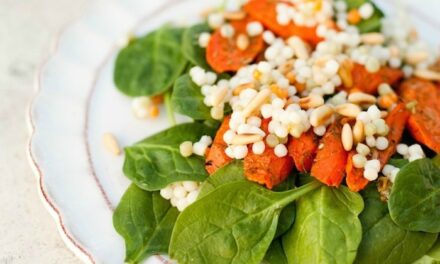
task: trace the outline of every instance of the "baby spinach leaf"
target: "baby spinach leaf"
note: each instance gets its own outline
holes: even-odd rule
[[[158,192],[151,192],[145,191],[132,184],[127,190],[123,196],[113,215],[113,223],[116,230],[125,240],[126,252],[126,257],[125,261],[129,263],[138,263],[145,258],[151,255],[161,253],[167,253],[172,231],[179,212],[166,200],[162,198]]]
[[[390,195],[389,204],[388,203],[391,217],[396,224],[402,228],[411,231],[420,231],[432,233],[436,233],[440,232],[440,168],[435,165],[430,159],[421,159],[412,162],[402,168],[398,174],[395,181]]]
[[[271,244],[264,258],[263,263],[264,264],[288,264],[286,256],[282,247],[282,243],[280,239],[275,239]]]
[[[244,181],[225,184],[214,190],[185,209],[180,215],[174,228],[170,245],[170,256],[181,264],[192,263],[214,263],[218,264],[227,263],[239,264],[237,263],[258,264],[263,260],[266,251],[271,243],[276,231],[278,219],[281,209],[303,195],[321,186],[317,181],[296,189],[285,192],[273,192],[256,184]]]
[[[344,186],[339,187],[339,189],[322,186],[322,187],[298,199],[296,203],[297,209],[295,222],[291,230],[283,236],[283,247],[289,263],[352,263],[356,255],[356,251],[361,240],[362,232],[362,228],[358,216],[363,209],[363,202],[362,197],[358,194],[350,191]]]
[[[362,33],[375,32],[379,32],[381,28],[381,21],[384,16],[384,13],[370,0],[344,0],[347,4],[348,10],[355,9],[357,9],[363,5],[363,4],[368,3],[372,4],[374,8],[374,12],[372,16],[368,19],[367,20],[363,20],[358,24],[356,25],[360,32]]]
[[[434,246],[430,249],[426,255],[421,258],[413,263],[414,264],[440,264],[440,239],[439,239]]]
[[[198,24],[186,29],[183,34],[182,45],[182,51],[187,60],[193,64],[201,67],[207,70],[211,69],[209,65],[206,60],[206,49],[199,46],[199,42],[198,42],[200,34],[205,32],[209,33],[211,31],[210,27],[206,24]]]
[[[438,235],[421,232],[413,232],[402,229],[393,222],[389,214],[387,204],[381,201],[379,193],[374,185],[370,185],[363,193],[365,204],[365,208],[360,217],[363,229],[363,235],[355,263],[360,264],[391,264],[398,263],[400,264],[411,263],[425,254],[436,240]]]
[[[175,126],[150,137],[132,146],[125,149],[125,160],[123,170],[125,175],[141,188],[150,191],[158,190],[176,181],[203,181],[208,175],[205,169],[204,158],[199,156],[194,155],[186,158],[181,156],[179,148],[180,144],[185,141],[197,142],[203,135],[211,135],[215,132],[214,129],[210,128],[198,123],[189,123]]]
[[[145,36],[134,40],[128,46],[121,50],[116,59],[114,75],[114,81],[118,89],[123,93],[129,96],[141,96],[145,95],[150,96],[163,93],[169,89],[185,68],[187,62],[181,51],[181,42],[183,30],[179,28],[173,28],[165,26]]]
[[[171,102],[175,111],[179,113],[190,117],[196,120],[207,120],[212,119],[210,112],[210,108],[204,104],[204,97],[201,92],[201,88],[194,83],[189,75],[185,74],[177,79],[174,85]]]
[[[388,161],[388,164],[392,165],[398,168],[401,168],[409,163],[409,161],[405,159],[401,158],[403,159],[395,159],[393,158]]]

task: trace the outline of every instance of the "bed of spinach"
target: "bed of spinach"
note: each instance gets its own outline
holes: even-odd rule
[[[359,247],[357,257],[355,263],[362,264],[391,264],[398,263],[400,264],[411,263],[424,255],[431,247],[436,240],[437,235],[423,232],[413,232],[402,229],[393,222],[389,214],[387,204],[381,201],[375,185],[370,185],[367,189],[362,192],[365,203],[365,208],[359,217],[362,223],[363,233],[362,241]]]
[[[412,162],[402,168],[397,176],[393,186],[388,204],[392,220],[401,228],[411,231],[421,231],[433,233],[440,233],[440,169],[431,159],[420,159]]]
[[[370,3],[373,5],[374,9],[374,13],[369,19],[365,20],[363,20],[358,24],[356,26],[359,30],[361,33],[376,32],[380,32],[382,24],[382,18],[384,17],[384,13],[370,0],[344,0],[347,4],[348,10],[360,8],[359,7],[366,3]]]
[[[175,111],[179,113],[190,117],[196,120],[207,120],[212,119],[210,112],[210,108],[204,104],[204,97],[201,92],[201,88],[194,83],[189,75],[185,74],[177,79],[174,85],[173,91],[171,99],[171,103]]]
[[[288,262],[282,246],[282,243],[280,239],[275,239],[271,244],[267,252],[262,263],[263,264],[288,264]]]
[[[364,206],[362,198],[359,194],[349,191],[347,187],[342,186],[337,189],[325,186],[323,186],[318,189],[302,197],[296,201],[297,211],[295,222],[291,230],[283,236],[283,247],[289,263],[352,263],[355,258],[357,248],[361,241],[362,233],[362,228],[358,216],[362,211]]]
[[[193,64],[201,67],[207,70],[211,69],[208,63],[207,64],[205,53],[206,53],[206,49],[199,46],[199,42],[198,42],[200,34],[206,32],[210,33],[211,29],[207,24],[203,23],[204,24],[198,24],[188,28],[184,31],[182,41],[182,51],[187,60]]]
[[[161,94],[167,91],[181,74],[187,65],[187,61],[182,52],[181,47],[183,29],[179,28],[173,28],[169,26],[164,26],[159,29],[150,33],[143,37],[134,40],[126,47],[120,51],[115,62],[114,81],[118,89],[123,93],[129,96],[149,96]]]
[[[171,183],[178,181],[184,181],[188,180],[195,181],[204,181],[208,175],[205,169],[204,158],[194,155],[187,158],[183,157],[180,153],[179,147],[182,142],[187,141],[197,142],[203,135],[213,135],[216,130],[199,123],[189,123],[175,126],[141,141],[125,149],[125,160],[123,170],[125,175],[138,186],[143,189],[151,191],[159,190]]]
[[[125,261],[128,263],[139,263],[145,258],[153,254],[162,253],[167,253],[173,227],[179,213],[177,209],[171,206],[171,204],[160,196],[159,192],[151,192],[142,190],[133,184],[127,189],[115,211],[113,217],[113,223],[116,230],[125,240],[126,252],[126,257]]]
[[[440,264],[440,239],[438,239],[436,243],[424,256],[413,263],[414,264]]]
[[[299,188],[285,192],[274,192],[253,183],[245,182],[234,182],[222,185],[188,207],[179,216],[173,231],[169,252],[170,256],[181,264],[190,263],[233,263],[260,264],[275,235],[280,213],[283,208],[297,199],[321,186],[319,182],[312,182]]]

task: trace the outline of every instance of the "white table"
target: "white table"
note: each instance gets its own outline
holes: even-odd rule
[[[54,221],[43,206],[37,192],[36,179],[28,164],[27,153],[28,130],[27,121],[28,104],[34,94],[34,74],[43,58],[47,55],[52,39],[65,23],[72,19],[77,17],[87,0],[0,0],[0,7],[0,178],[0,264],[33,263],[62,263],[71,264],[80,262],[65,246],[60,237]]]

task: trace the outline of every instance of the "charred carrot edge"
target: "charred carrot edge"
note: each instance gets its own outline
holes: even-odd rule
[[[314,133],[312,129],[308,130],[310,131],[304,133],[298,138],[291,138],[288,144],[288,150],[289,154],[292,158],[298,171],[303,172],[310,172],[318,149],[319,144],[319,140],[318,136]]]
[[[344,178],[347,160],[347,153],[344,149],[341,141],[342,125],[338,119],[329,127],[326,133],[319,143],[323,145],[318,151],[313,165],[311,171],[311,175],[326,185],[338,187]]]
[[[352,75],[353,83],[352,87],[355,87],[361,91],[371,94],[376,94],[379,85],[383,83],[387,83],[391,85],[395,84],[403,78],[403,72],[398,69],[394,69],[387,67],[382,67],[378,72],[374,73],[369,73],[363,65],[356,63],[353,66]]]
[[[409,118],[407,126],[408,129],[413,138],[420,143],[428,147],[437,153],[440,153],[440,95],[439,88],[429,81],[418,79],[411,79],[406,81],[400,86],[399,93],[405,102],[409,103],[410,102],[416,101],[414,112]]]
[[[237,46],[237,39],[240,34],[244,34],[247,35],[246,27],[249,21],[250,22],[248,18],[242,20],[232,21],[231,24],[235,30],[234,36],[231,38],[224,38],[221,34],[220,29],[216,30],[211,37],[206,50],[206,57],[209,64],[217,73],[221,73],[231,71],[236,71],[254,61],[264,48],[264,43],[262,35],[250,38],[249,46],[244,50],[240,50]]]
[[[397,145],[401,140],[406,124],[410,115],[409,111],[406,108],[405,104],[400,103],[389,113],[386,119],[386,122],[390,129],[389,133],[387,137],[389,143],[389,147],[384,150],[379,152],[378,157],[381,164],[381,167],[385,166],[391,157],[396,151]]]
[[[223,136],[225,132],[229,130],[229,126],[230,116],[224,117],[224,119],[222,124],[217,132],[212,145],[207,152],[206,157],[205,168],[210,175],[214,173],[217,170],[228,164],[232,159],[225,154],[225,149],[227,148],[227,144],[223,141]]]
[[[354,150],[349,153],[347,160],[346,171],[346,181],[347,185],[351,191],[356,192],[360,192],[358,191],[362,190],[368,185],[369,181],[363,177],[363,169],[361,169],[354,167],[352,158],[357,152]]]
[[[260,155],[254,154],[249,146],[249,151],[248,155],[244,158],[244,173],[246,178],[257,183],[266,185],[267,188],[271,189],[278,184],[285,180],[293,169],[293,163],[292,159],[288,156],[280,158],[275,155],[273,149],[266,145],[265,151]],[[270,119],[264,119],[261,127],[267,134],[268,130],[268,124],[270,121]]]
[[[262,23],[266,27],[278,35],[282,37],[287,38],[291,36],[297,36],[308,42],[314,46],[323,40],[316,35],[316,27],[312,27],[296,26],[293,22],[287,25],[280,25],[277,21],[276,5],[279,1],[269,0],[251,0],[244,6],[244,10],[248,13],[250,17]]]

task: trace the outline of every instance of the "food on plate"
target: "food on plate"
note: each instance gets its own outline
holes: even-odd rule
[[[387,17],[373,2],[366,0],[232,0],[207,12],[199,24],[186,26],[167,24],[143,36],[134,38],[119,52],[115,64],[114,79],[117,90],[132,98],[133,115],[141,121],[160,116],[159,106],[164,104],[171,127],[125,148],[123,172],[132,182],[115,210],[113,221],[116,230],[125,240],[127,263],[139,263],[153,254],[167,254],[178,263],[271,263],[438,263],[440,259],[438,234],[440,230],[440,159],[436,156],[440,151],[440,76],[438,55],[419,39],[413,28],[391,16]],[[105,147],[114,154],[119,153],[119,142],[109,133],[104,136]],[[192,122],[177,125],[174,113],[192,118]]]

